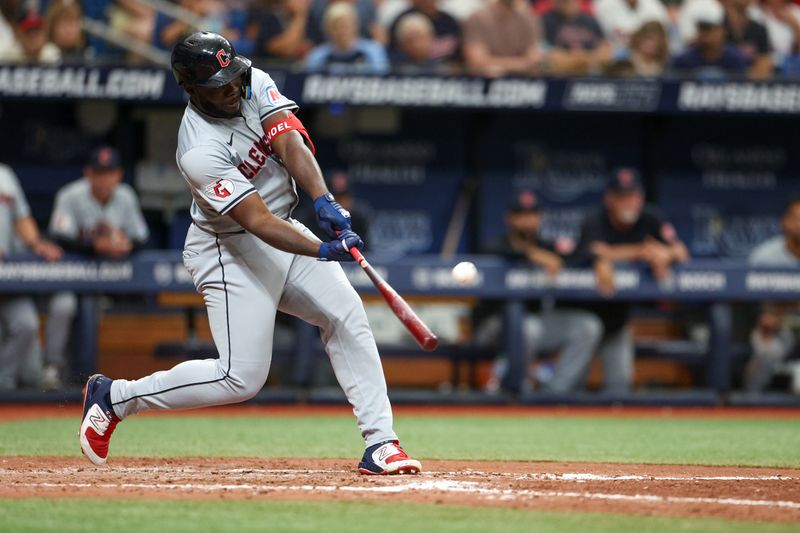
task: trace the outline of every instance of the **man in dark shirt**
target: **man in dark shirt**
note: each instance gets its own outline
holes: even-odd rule
[[[393,54],[398,52],[400,48],[398,37],[398,27],[401,21],[409,15],[418,13],[427,17],[433,26],[434,32],[434,40],[431,47],[429,59],[437,61],[449,61],[458,59],[460,52],[461,33],[459,24],[455,18],[446,12],[439,10],[437,4],[437,0],[412,0],[410,8],[400,13],[391,24],[389,32],[390,39],[389,48]]]
[[[651,208],[645,207],[643,190],[636,171],[627,167],[615,171],[604,198],[604,209],[588,216],[583,222],[576,255],[591,262],[595,273],[598,291],[610,300],[615,294],[615,264],[632,262],[645,263],[649,266],[655,279],[661,280],[668,277],[672,264],[688,260],[688,252],[684,244],[679,240],[673,227]],[[601,350],[603,358],[605,387],[608,392],[624,393],[629,390],[633,375],[633,344],[630,330],[627,326],[629,310],[629,302],[612,301],[590,304],[586,308],[596,312],[603,322],[606,334]]]
[[[600,25],[592,15],[581,11],[580,0],[554,0],[552,9],[543,16],[546,42],[551,46],[549,57],[551,71],[557,74],[574,75],[583,75],[602,70],[611,59],[613,49],[605,39]]]
[[[703,77],[723,77],[730,74],[745,74],[748,67],[748,62],[737,47],[727,42],[726,30],[724,24],[725,14],[723,8],[716,2],[697,4],[694,15],[697,31],[695,39],[691,46],[674,60],[673,65],[678,71],[688,71]]]
[[[542,389],[563,394],[583,387],[594,352],[602,336],[602,326],[600,320],[590,312],[574,309],[555,309],[553,305],[543,306],[537,301],[529,301],[527,312],[523,322],[525,369],[537,354],[548,354],[558,351],[560,355],[553,376],[545,383],[539,383]],[[539,236],[541,214],[534,194],[529,191],[522,191],[505,216],[508,231],[495,243],[487,247],[484,252],[503,256],[512,261],[525,261],[542,268],[552,277],[556,277],[562,269],[569,247],[544,241]],[[502,335],[502,321],[501,302],[486,302],[476,310],[476,326],[475,341],[480,346],[496,345]],[[505,361],[500,361],[495,366],[487,389],[494,390],[503,382],[529,384],[528,376],[506,376]]]
[[[737,47],[739,51],[746,59],[748,66],[747,74],[751,78],[758,79],[770,77],[773,73],[773,62],[771,56],[771,48],[766,28],[751,18],[748,13],[748,8],[753,0],[721,0],[725,10],[725,28],[727,36],[727,42]]]

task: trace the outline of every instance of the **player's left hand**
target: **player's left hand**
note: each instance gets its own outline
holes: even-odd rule
[[[362,250],[364,246],[362,239],[354,232],[350,230],[344,230],[335,238],[329,242],[321,243],[319,251],[319,259],[326,261],[335,261],[342,262],[355,261],[350,252],[350,249],[355,248]]]
[[[59,261],[63,256],[63,251],[61,247],[47,240],[42,239],[36,242],[32,247],[33,252],[48,262],[52,262]]]
[[[336,201],[331,193],[327,193],[314,200],[314,208],[318,225],[329,237],[333,239],[337,238],[337,233],[351,229],[351,217],[349,212],[345,209]]]

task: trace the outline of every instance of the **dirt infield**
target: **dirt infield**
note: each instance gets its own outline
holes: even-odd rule
[[[0,458],[0,498],[96,498],[255,499],[386,500],[420,503],[609,512],[633,514],[800,522],[800,470],[794,469],[564,463],[425,461],[425,472],[417,476],[379,477],[358,476],[353,460],[167,458],[163,459],[114,458],[106,467],[97,468],[81,458],[6,457]]]

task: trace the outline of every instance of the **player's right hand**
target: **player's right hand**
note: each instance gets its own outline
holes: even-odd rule
[[[341,262],[354,261],[353,257],[350,253],[350,249],[355,248],[362,250],[364,246],[362,239],[354,232],[350,230],[344,230],[334,240],[327,242],[321,244],[319,250],[319,259],[325,261],[336,261]]]
[[[332,239],[337,238],[337,233],[351,229],[351,220],[350,213],[345,209],[336,201],[331,193],[327,193],[314,200],[314,209],[319,227]]]

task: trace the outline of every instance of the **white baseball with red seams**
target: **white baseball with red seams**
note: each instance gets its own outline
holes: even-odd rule
[[[461,285],[471,285],[476,281],[478,274],[476,266],[472,262],[467,261],[456,264],[453,268],[451,274],[454,280]]]
[[[241,117],[222,119],[203,114],[192,103],[188,104],[179,130],[177,161],[194,197],[191,212],[193,223],[186,238],[183,260],[199,292],[204,295],[212,333],[220,357],[184,362],[171,369],[136,380],[114,380],[110,392],[113,409],[120,418],[150,409],[184,409],[241,402],[255,395],[264,385],[270,367],[275,316],[278,309],[318,326],[336,376],[354,410],[366,446],[398,438],[393,430],[393,417],[378,352],[360,299],[338,264],[279,251],[244,230],[228,215],[231,209],[251,194],[258,194],[272,213],[289,221],[315,240],[310,231],[289,217],[298,200],[295,184],[285,167],[272,154],[261,122],[276,111],[297,109],[297,105],[280,94],[268,74],[254,67],[252,71],[252,99],[242,99]]]

